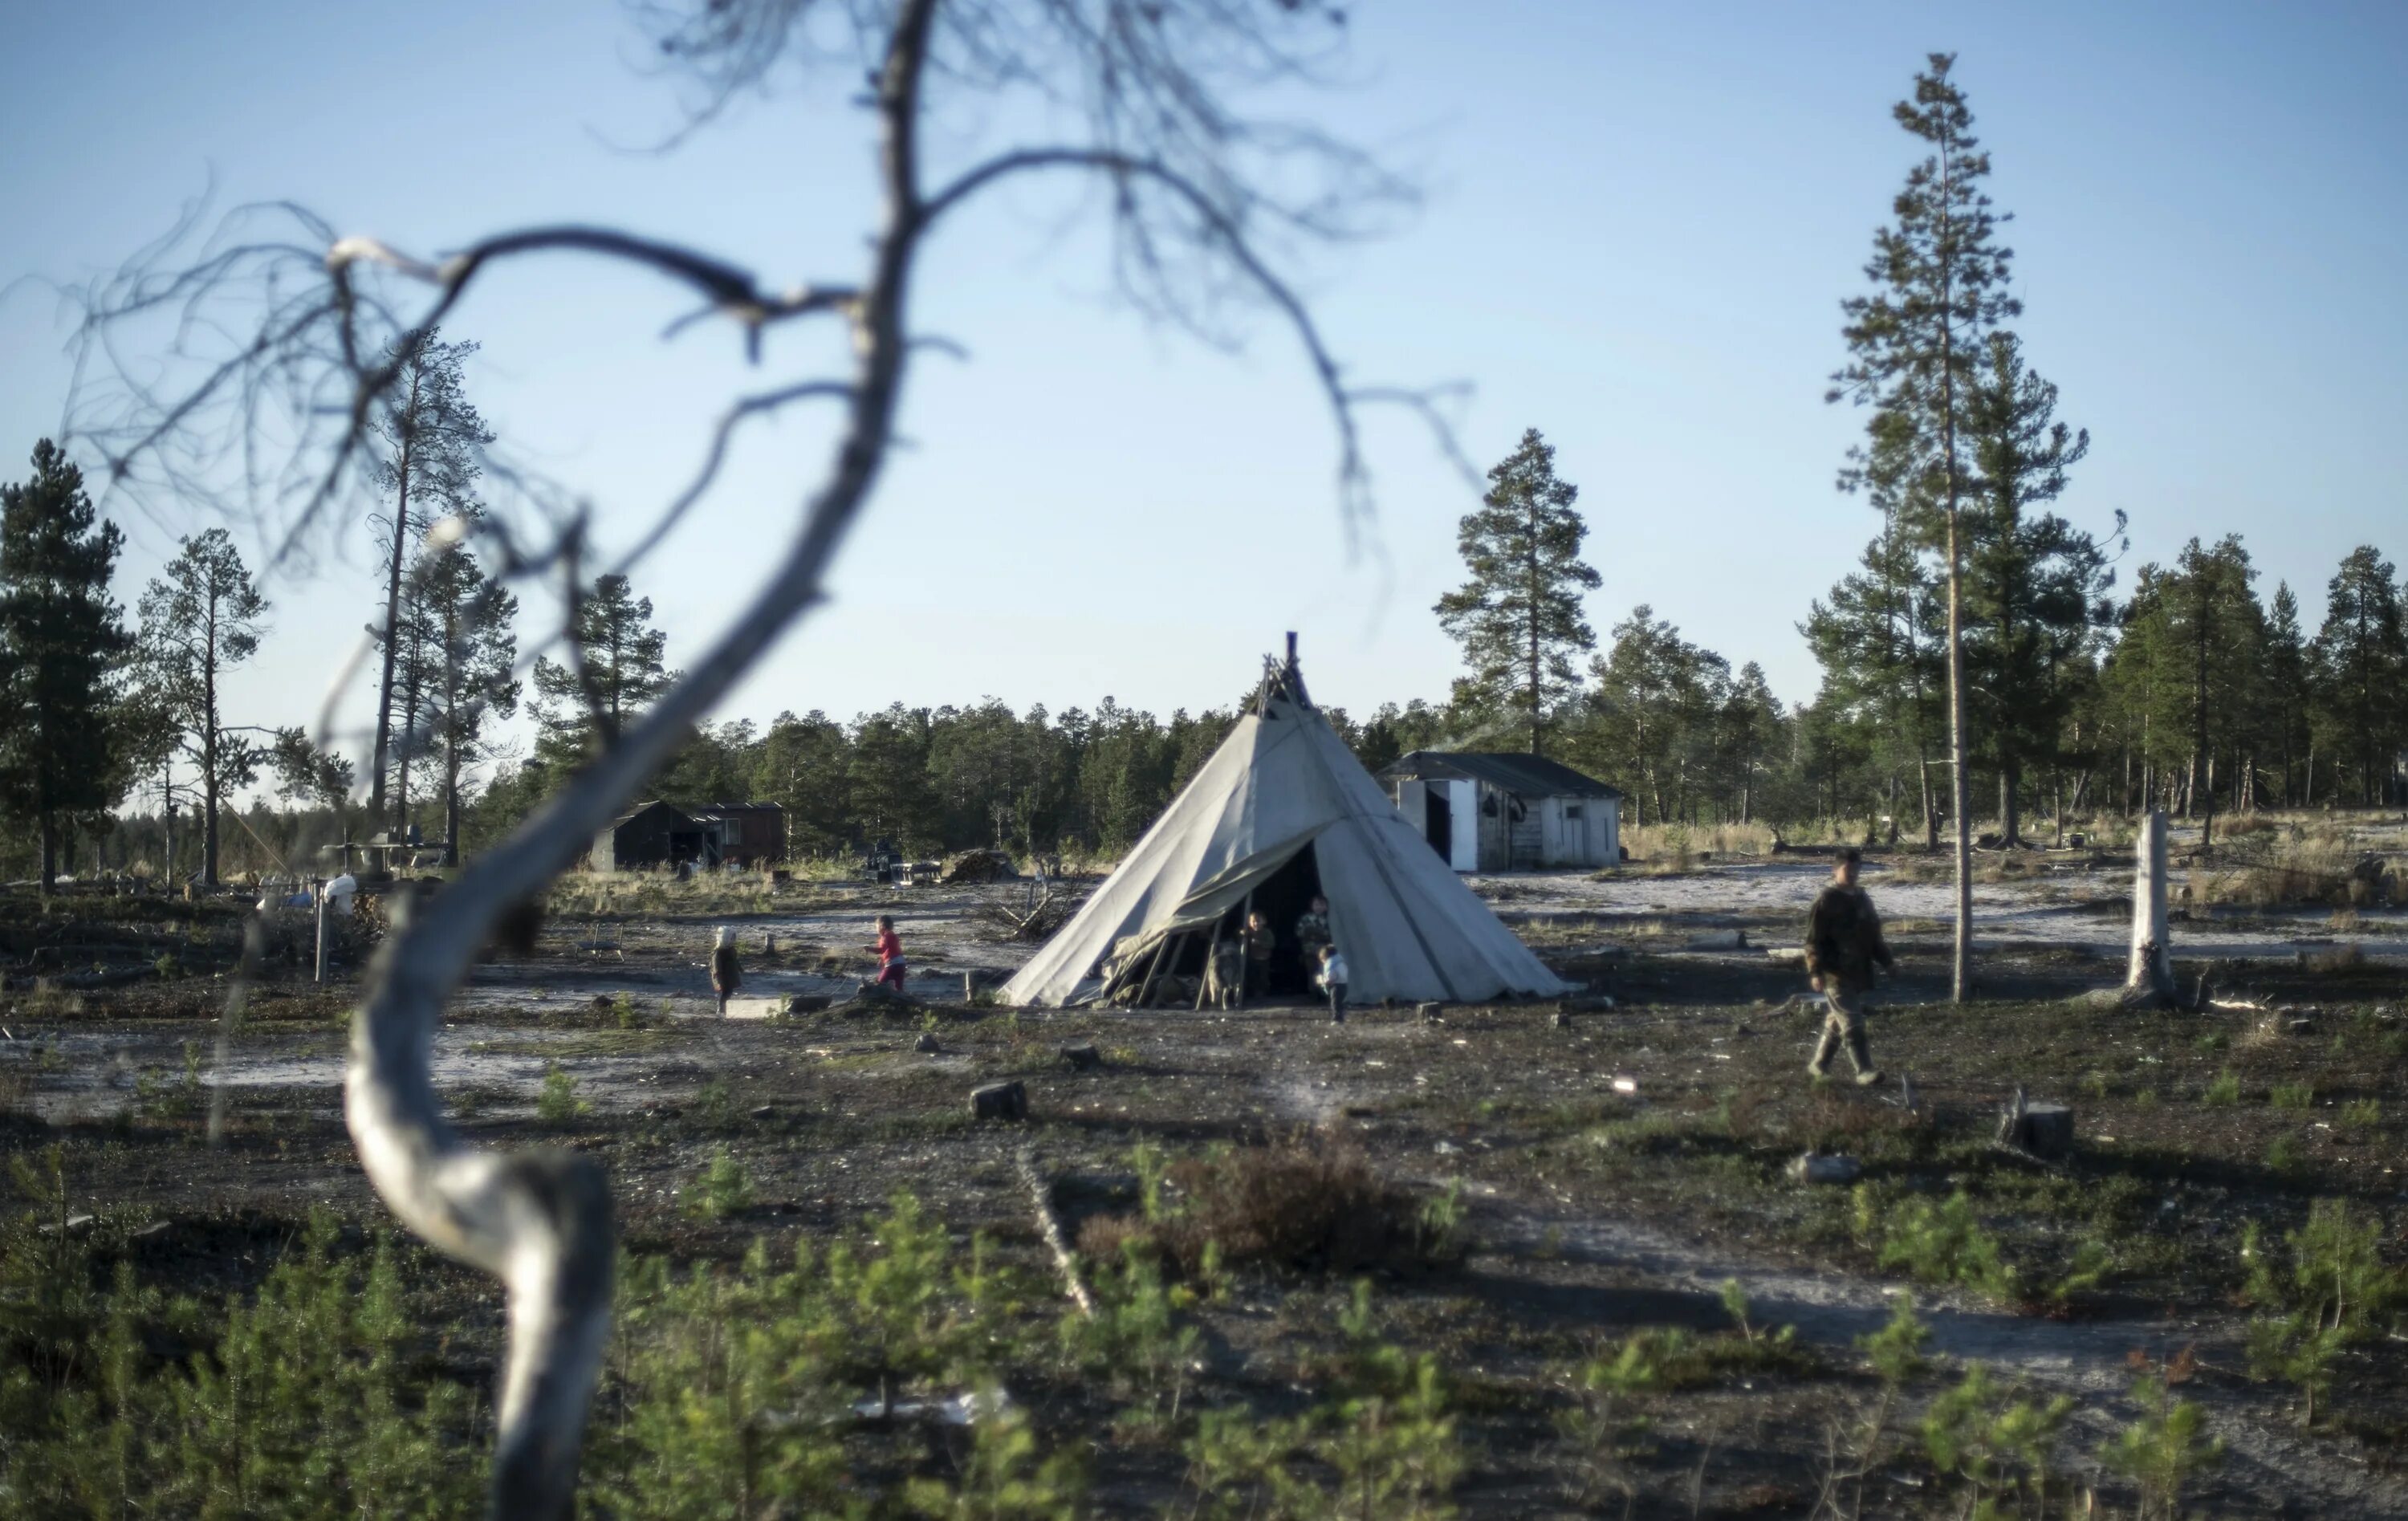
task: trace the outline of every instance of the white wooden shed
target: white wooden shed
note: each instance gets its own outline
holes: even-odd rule
[[[1619,863],[1619,790],[1552,759],[1524,753],[1416,751],[1399,758],[1379,772],[1381,782],[1403,816],[1457,872],[1567,868],[1596,868]]]

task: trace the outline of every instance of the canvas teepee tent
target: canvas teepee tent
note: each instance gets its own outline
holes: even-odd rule
[[[1286,664],[1269,661],[1255,697],[1226,740],[1103,885],[1000,992],[1008,1004],[1059,1006],[1121,988],[1138,996],[1162,971],[1199,971],[1216,940],[1234,935],[1249,908],[1261,910],[1283,933],[1316,890],[1328,898],[1331,933],[1350,965],[1350,997],[1358,1004],[1385,998],[1459,1001],[1556,994],[1568,990],[1461,881],[1407,822],[1304,695],[1291,640]],[[1290,964],[1289,984],[1300,992],[1304,968]]]

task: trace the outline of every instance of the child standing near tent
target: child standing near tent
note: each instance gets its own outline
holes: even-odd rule
[[[729,998],[741,985],[740,967],[730,926],[718,926],[710,965],[710,978],[719,1015],[725,1017]]]
[[[1323,944],[1319,951],[1320,965],[1318,978],[1320,984],[1327,993],[1332,1024],[1344,1024],[1347,999],[1348,969],[1343,955],[1334,944]]]
[[[882,914],[875,919],[876,940],[867,948],[876,952],[881,962],[877,984],[889,986],[899,996],[903,991],[907,971],[902,944],[896,931],[892,916]]]

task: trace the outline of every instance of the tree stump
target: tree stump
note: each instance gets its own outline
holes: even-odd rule
[[[2061,1160],[2072,1154],[2074,1142],[2074,1115],[2070,1106],[2044,1102],[2028,1102],[2020,1087],[2003,1109],[1998,1134],[1999,1142],[2028,1155],[2051,1161]]]
[[[1862,1174],[1861,1164],[1854,1157],[1843,1155],[1823,1155],[1809,1152],[1794,1158],[1787,1169],[1794,1181],[1809,1184],[1843,1185],[1855,1183]]]
[[[1026,1118],[1027,1108],[1025,1085],[1018,1080],[984,1085],[972,1091],[969,1098],[973,1120],[1022,1121]]]
[[[1060,1058],[1068,1069],[1078,1071],[1096,1069],[1102,1066],[1102,1057],[1094,1043],[1065,1044],[1059,1050]]]
[[[924,1054],[936,1054],[940,1050],[939,1043],[933,1033],[922,1033],[913,1043],[915,1051]]]
[[[832,996],[822,994],[796,994],[788,997],[785,1011],[789,1017],[821,1012],[831,1007],[834,1001]]]

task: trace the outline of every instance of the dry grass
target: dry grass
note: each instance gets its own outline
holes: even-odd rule
[[[1222,1261],[1312,1271],[1350,1272],[1376,1267],[1412,1267],[1440,1259],[1453,1249],[1453,1230],[1411,1193],[1380,1178],[1359,1148],[1341,1139],[1308,1137],[1172,1163],[1167,1177],[1181,1204],[1148,1218],[1142,1213],[1096,1216],[1080,1229],[1079,1249],[1096,1258],[1114,1259],[1133,1241],[1187,1273],[1196,1272],[1209,1244],[1216,1245]]]
[[[1775,831],[1770,825],[1758,823],[1705,825],[1664,824],[1624,826],[1620,842],[1629,854],[1633,867],[1644,871],[1654,868],[1690,870],[1703,858],[1770,855],[1772,852]],[[1783,838],[1803,842],[1801,836],[1785,832]]]
[[[2345,831],[2278,826],[2226,839],[2225,866],[2194,869],[2187,887],[2192,901],[2262,909],[2314,904],[2346,906],[2352,902],[2353,869],[2358,860],[2347,845]]]

